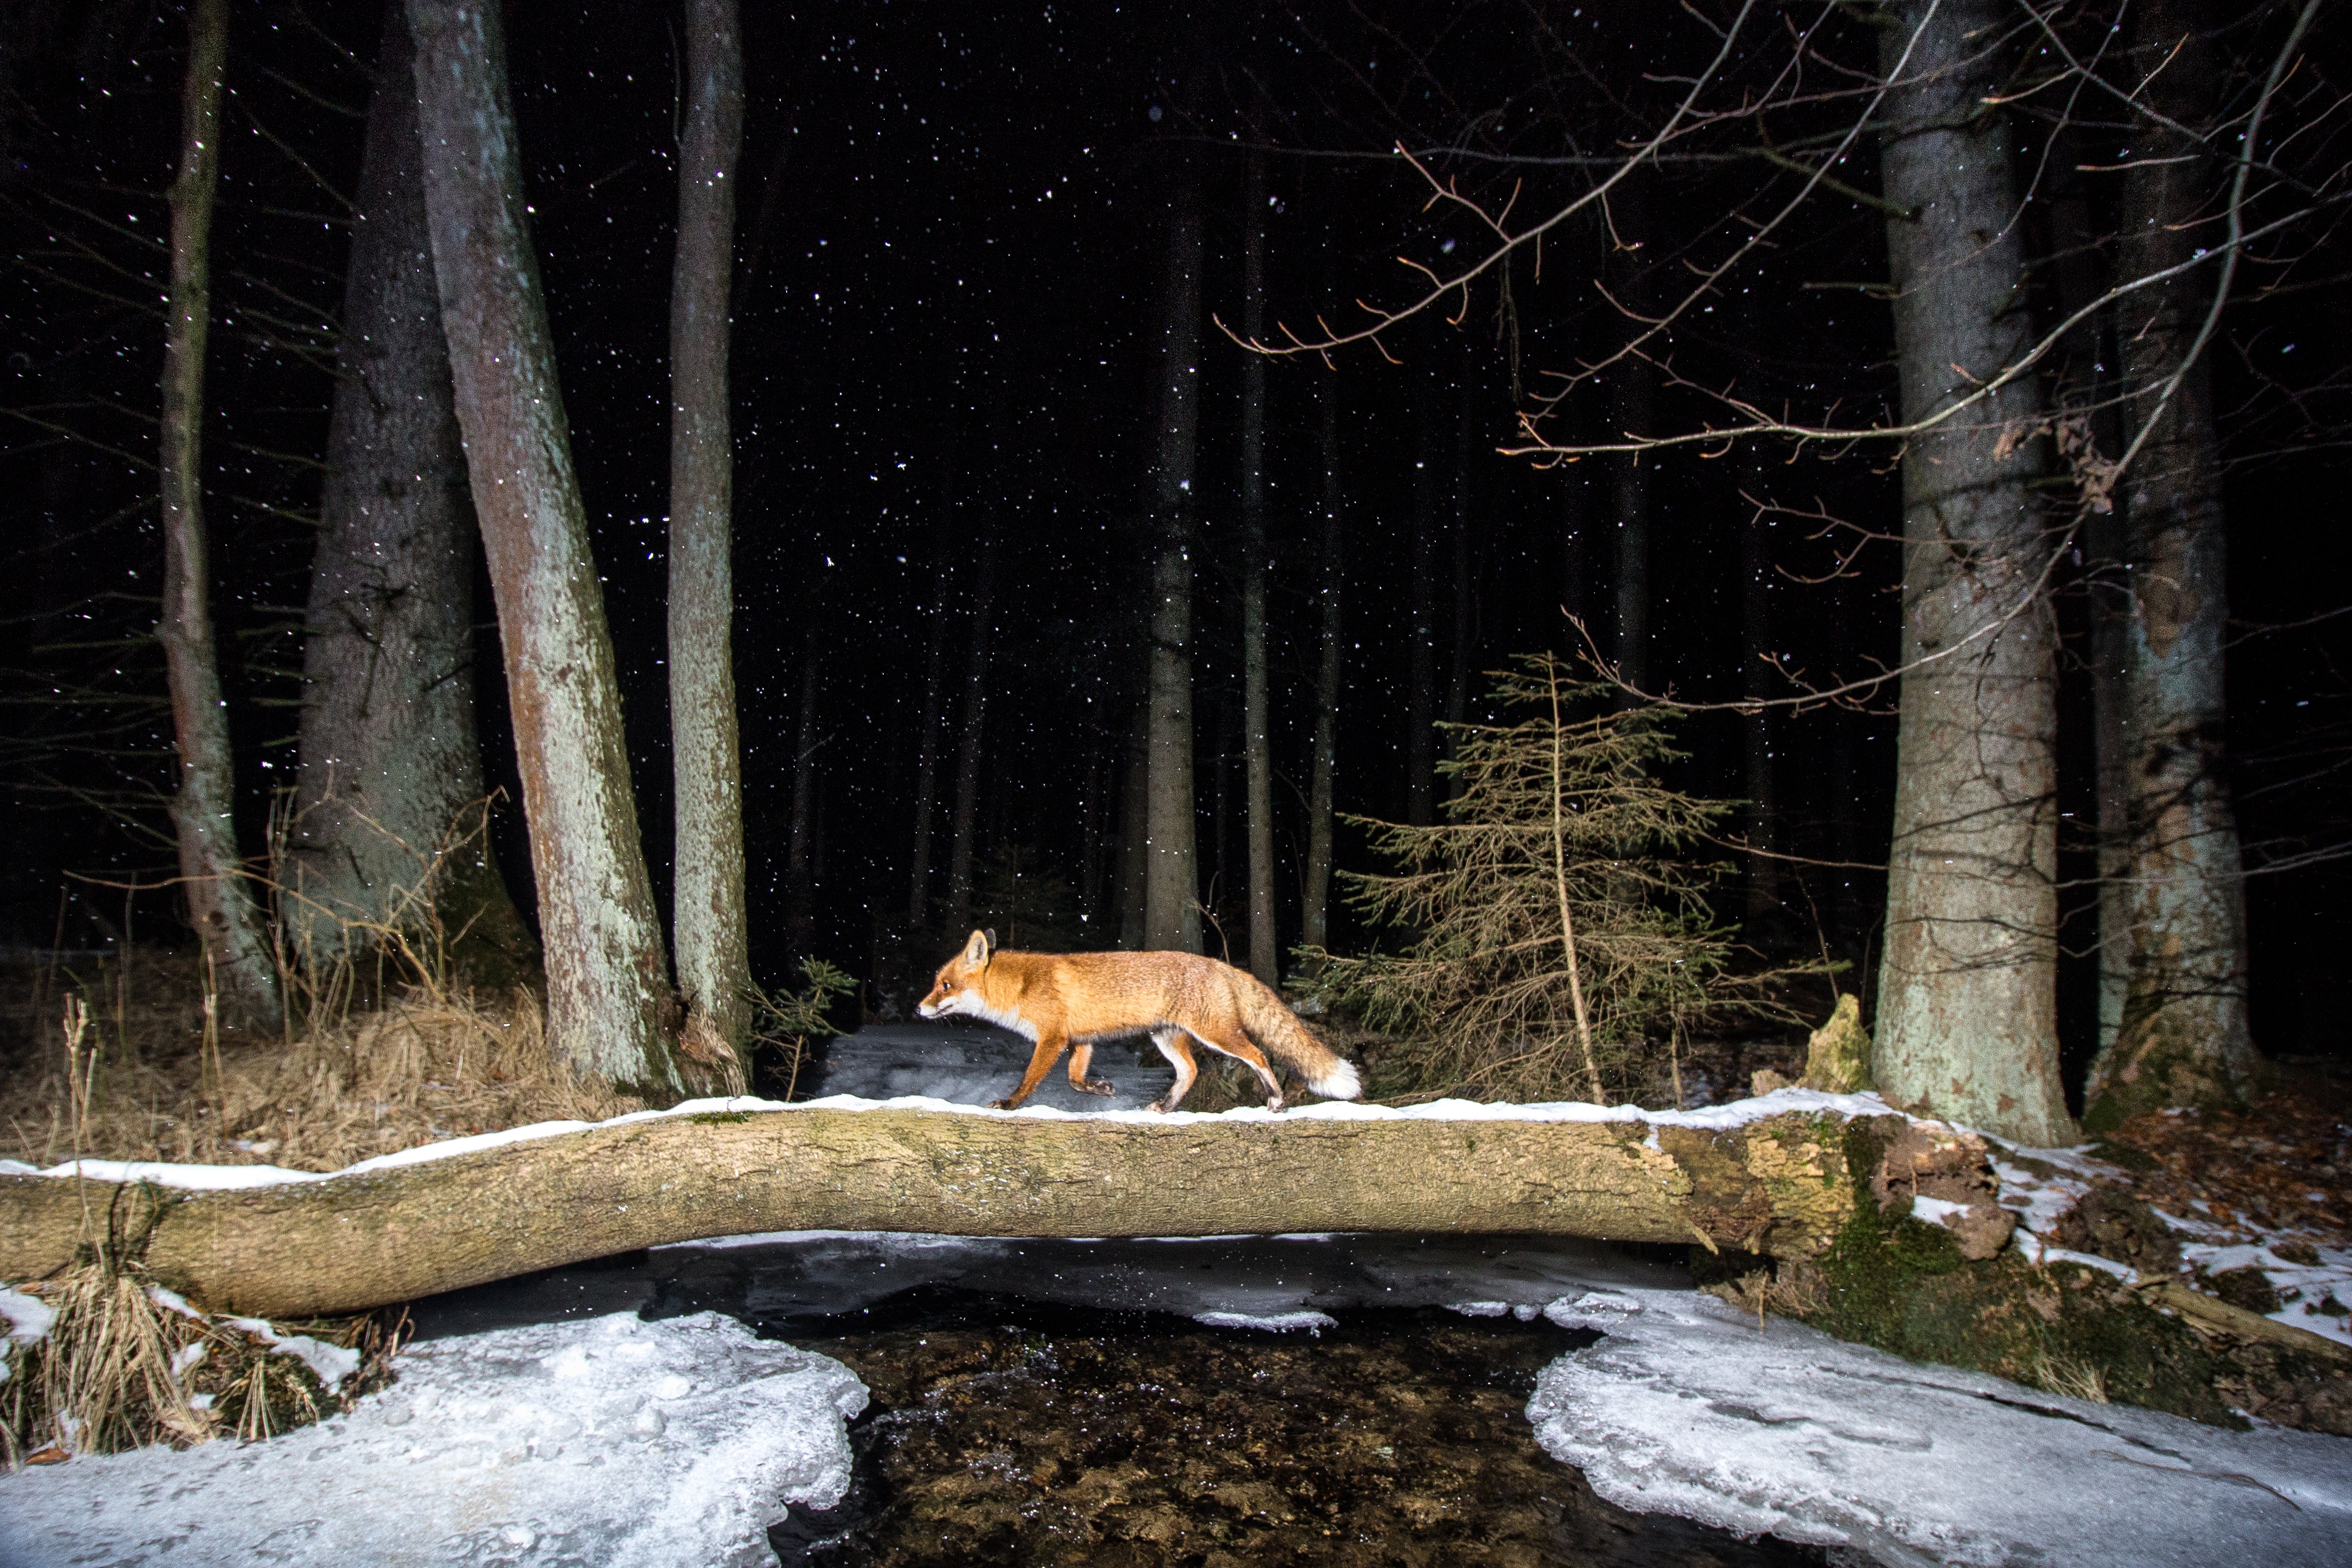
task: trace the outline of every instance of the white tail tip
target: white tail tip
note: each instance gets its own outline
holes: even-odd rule
[[[1361,1085],[1356,1067],[1350,1062],[1339,1059],[1325,1075],[1309,1080],[1308,1087],[1314,1093],[1328,1099],[1350,1100],[1360,1098]]]

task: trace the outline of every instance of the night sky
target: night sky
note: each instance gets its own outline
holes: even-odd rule
[[[1269,317],[1299,324],[1403,293],[1400,254],[1435,262],[1477,237],[1387,150],[1396,139],[1491,153],[1434,164],[1482,195],[1546,211],[1659,106],[1708,36],[1670,8],[1529,8],[979,7],[929,4],[747,12],[736,310],[738,665],[756,973],[784,979],[786,844],[805,661],[816,657],[820,860],[811,949],[865,973],[881,920],[904,923],[919,713],[944,563],[951,687],[971,631],[961,600],[987,530],[1003,540],[976,842],[982,860],[1067,884],[1047,898],[1109,944],[1118,770],[1141,681],[1146,524],[1164,215],[1181,165],[1199,172],[1210,215],[1206,309],[1239,321],[1244,144],[1269,147]],[[162,571],[149,473],[162,326],[134,283],[163,224],[185,31],[174,13],[18,1],[8,6],[4,402],[14,410],[0,481],[14,580],[6,634],[7,941],[49,943],[64,872],[160,872],[170,861],[153,792],[170,780],[152,605]],[[1397,818],[1405,811],[1405,687],[1417,484],[1432,483],[1440,710],[1453,665],[1456,484],[1465,484],[1473,671],[1570,639],[1561,609],[1577,593],[1607,646],[1614,458],[1543,469],[1492,452],[1511,434],[1514,397],[1606,341],[1602,236],[1588,223],[1473,299],[1462,324],[1417,323],[1375,352],[1275,364],[1267,431],[1281,941],[1295,942],[1314,658],[1318,385],[1341,398],[1349,645],[1338,786],[1342,811]],[[328,390],[318,331],[340,305],[343,234],[329,194],[355,183],[376,6],[237,7],[207,452],[219,605],[253,847],[291,758],[293,681]],[[511,76],[564,392],[618,651],[648,858],[666,892],[669,831],[663,628],[668,301],[679,48],[672,6],[509,5]],[[2256,1039],[2274,1054],[2345,1045],[2345,879],[2322,851],[2345,840],[2346,620],[2275,631],[2347,600],[2337,398],[2350,312],[2319,289],[2236,310],[2215,363],[2231,441],[2232,738],[2250,862],[2316,862],[2251,879]],[[1653,679],[1695,699],[1737,696],[1742,680],[1740,527],[1755,497],[1775,504],[1772,650],[1816,679],[1894,657],[1897,558],[1879,543],[1828,582],[1842,541],[1806,513],[1895,526],[1890,452],[1669,457],[1654,473]],[[1676,333],[1674,366],[1695,381],[1866,422],[1892,399],[1888,312],[1853,282],[1885,276],[1878,216],[1832,199]],[[1203,349],[1196,718],[1203,890],[1238,952],[1244,945],[1236,506],[1241,350],[1213,331]],[[1775,721],[1782,845],[1824,861],[1883,858],[1895,766],[1891,715],[1822,711]],[[1637,289],[1721,252],[1732,207],[1773,171],[1732,159],[1672,172],[1633,270]],[[1868,963],[1884,878],[1823,865],[1760,936],[1810,947],[1816,911],[1834,952]],[[1685,722],[1683,785],[1722,797],[1742,792],[1741,721],[1713,713]],[[2088,680],[2069,666],[2062,740],[2066,810],[2090,816]],[[512,778],[485,577],[478,692],[491,776]],[[121,898],[73,891],[67,944],[103,942]],[[2063,975],[2072,1053],[2087,1046],[2090,966],[2072,960]],[[520,812],[500,821],[504,868],[527,893]],[[1563,406],[1565,428],[1604,428],[1605,386]],[[2057,608],[2078,648],[2088,617],[2076,584]],[[172,901],[155,894],[138,911],[142,933],[170,931]],[[1343,828],[1341,867],[1374,868]],[[1864,154],[1841,177],[1875,187]]]

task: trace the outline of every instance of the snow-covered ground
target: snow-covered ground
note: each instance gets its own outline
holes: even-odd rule
[[[838,1362],[757,1339],[738,1322],[711,1313],[649,1322],[627,1313],[458,1336],[413,1347],[397,1361],[398,1384],[330,1421],[252,1446],[220,1440],[180,1453],[161,1447],[28,1469],[0,1480],[0,1568],[239,1567],[359,1568],[426,1563],[735,1568],[774,1562],[764,1533],[791,1500],[829,1506],[848,1486],[851,1458],[843,1423],[866,1404],[865,1386]]]
[[[2268,1315],[2273,1321],[2352,1346],[2352,1317],[2336,1310],[2336,1304],[2352,1302],[2352,1247],[2325,1244],[2313,1236],[2258,1226],[2242,1215],[2226,1226],[2196,1213],[2177,1215],[2151,1205],[2151,1211],[2179,1237],[2181,1268],[2211,1276],[2248,1267],[2259,1268],[2282,1300]],[[2137,1271],[2120,1262],[2061,1248],[2053,1241],[2062,1219],[2096,1182],[2127,1191],[2135,1184],[2128,1172],[2092,1158],[2085,1150],[2003,1147],[2008,1158],[1995,1157],[1994,1169],[2000,1181],[2000,1203],[2018,1215],[2019,1228],[2012,1242],[2032,1260],[2074,1260],[2135,1279]]]
[[[1671,1512],[1744,1533],[1851,1548],[1881,1563],[2050,1564],[2201,1568],[2222,1563],[2320,1568],[2352,1563],[2352,1441],[2266,1426],[2234,1434],[2151,1411],[2064,1399],[1958,1369],[1915,1363],[1782,1321],[1759,1322],[1689,1291],[1632,1290],[1570,1309],[1609,1336],[1549,1365],[1528,1409],[1540,1442],[1557,1458],[1581,1469],[1599,1495],[1630,1510]]]

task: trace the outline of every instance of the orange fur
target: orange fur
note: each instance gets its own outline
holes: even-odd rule
[[[918,1012],[926,1018],[960,1015],[986,1018],[1030,1037],[1035,1048],[1020,1085],[995,1108],[1016,1108],[1030,1097],[1066,1049],[1070,1051],[1069,1081],[1081,1091],[1108,1095],[1113,1086],[1087,1075],[1094,1045],[1105,1039],[1146,1033],[1176,1069],[1176,1081],[1153,1110],[1173,1110],[1196,1077],[1191,1042],[1249,1064],[1267,1089],[1269,1109],[1280,1110],[1286,1103],[1273,1063],[1296,1070],[1318,1095],[1352,1100],[1361,1093],[1355,1068],[1315,1038],[1273,990],[1250,974],[1211,958],[1175,952],[1045,954],[997,949],[992,932],[975,931],[963,948],[941,968]]]

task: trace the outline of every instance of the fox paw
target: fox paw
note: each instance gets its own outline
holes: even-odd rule
[[[1001,1110],[1008,1110],[1017,1108],[1018,1101],[1013,1097],[1006,1097],[989,1101],[989,1108]]]
[[[1087,1079],[1073,1085],[1083,1092],[1095,1095],[1108,1097],[1115,1093],[1115,1084],[1109,1080],[1099,1079]]]
[[[1286,1109],[1286,1101],[1281,1095],[1269,1095],[1265,1107],[1270,1112],[1278,1113]]]

